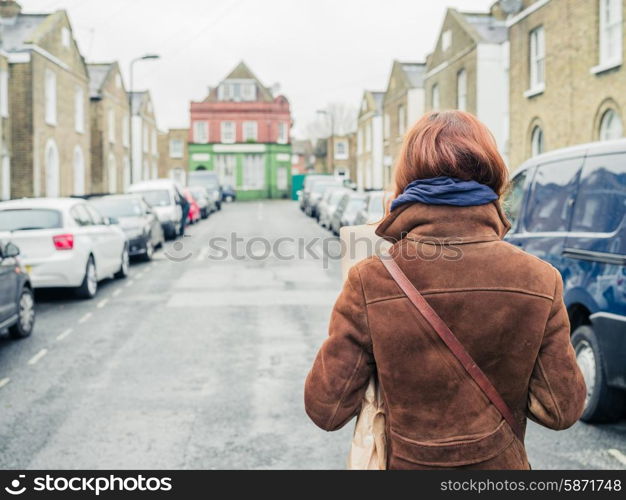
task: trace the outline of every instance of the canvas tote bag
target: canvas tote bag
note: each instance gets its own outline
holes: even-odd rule
[[[378,381],[374,375],[369,381],[355,427],[348,459],[348,470],[385,470],[387,461],[385,430],[385,416]],[[341,262],[343,279],[345,280],[351,267],[358,262],[375,254],[385,251],[391,246],[375,234],[375,225],[364,225],[362,226],[353,226],[341,228],[340,235],[343,253]]]

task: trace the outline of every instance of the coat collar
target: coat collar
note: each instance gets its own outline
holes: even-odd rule
[[[449,241],[453,240],[457,243],[469,243],[502,240],[511,227],[510,223],[502,211],[499,200],[487,205],[464,207],[433,205],[428,205],[417,203],[401,206],[386,216],[378,226],[376,234],[388,241],[395,243],[406,237],[416,240],[430,241],[437,240]]]

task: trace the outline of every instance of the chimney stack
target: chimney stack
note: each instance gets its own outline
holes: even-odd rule
[[[22,7],[17,1],[13,0],[0,0],[0,18],[14,18],[21,13]]]

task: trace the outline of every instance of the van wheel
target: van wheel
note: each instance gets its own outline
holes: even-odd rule
[[[123,252],[121,258],[121,262],[120,269],[115,273],[114,278],[119,279],[123,279],[127,277],[129,273],[130,263],[129,250],[127,246],[124,246]]]
[[[609,422],[617,420],[622,416],[625,398],[623,392],[607,385],[603,365],[603,356],[600,350],[596,334],[591,326],[583,325],[576,329],[572,337],[572,341],[576,354],[578,364],[582,372],[587,388],[587,395],[581,420],[587,422]]]
[[[33,329],[35,320],[35,304],[33,291],[29,288],[25,286],[22,291],[18,305],[19,309],[17,322],[9,328],[9,336],[14,339],[19,339],[27,337],[30,335]]]
[[[86,266],[85,275],[82,284],[76,289],[75,293],[79,298],[90,299],[96,296],[98,285],[95,264],[93,256],[89,256],[89,258]]]

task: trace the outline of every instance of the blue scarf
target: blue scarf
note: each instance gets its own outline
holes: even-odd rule
[[[498,195],[489,187],[474,181],[466,181],[456,178],[443,176],[429,179],[419,179],[409,184],[401,195],[394,200],[391,205],[391,211],[403,205],[411,203],[420,203],[434,205],[447,205],[463,207],[485,205],[498,199]]]

